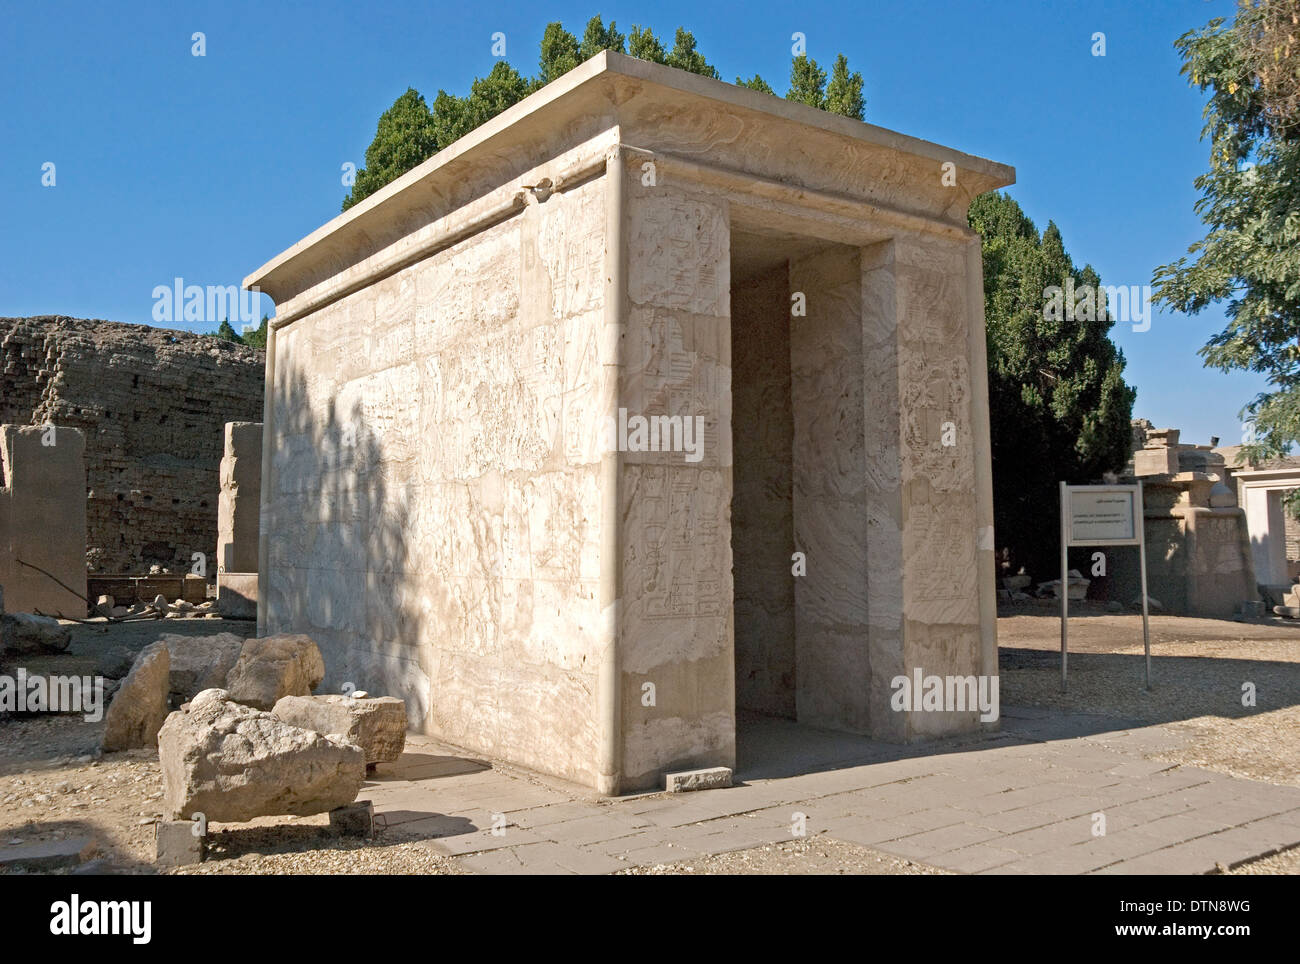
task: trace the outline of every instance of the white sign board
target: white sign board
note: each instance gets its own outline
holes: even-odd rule
[[[1143,518],[1143,499],[1141,483],[1130,485],[1072,485],[1060,482],[1060,551],[1061,573],[1058,592],[1061,603],[1061,691],[1066,692],[1068,651],[1068,546],[1110,546],[1133,545],[1138,547],[1147,690],[1151,688],[1149,616]]]
[[[1069,545],[1137,545],[1141,538],[1138,526],[1140,498],[1137,486],[1069,486],[1069,505],[1067,538]]]

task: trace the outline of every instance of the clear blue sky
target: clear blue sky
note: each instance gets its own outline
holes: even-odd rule
[[[1055,219],[1076,262],[1093,264],[1106,284],[1149,285],[1153,267],[1179,257],[1204,232],[1194,213],[1193,178],[1206,167],[1206,146],[1199,141],[1203,100],[1182,78],[1172,41],[1184,31],[1233,12],[1231,0],[1032,0],[973,2],[894,0],[884,3],[552,3],[352,3],[43,3],[9,6],[0,33],[0,315],[57,314],[150,323],[154,288],[178,276],[195,285],[232,284],[340,211],[342,163],[361,164],[379,114],[410,85],[431,100],[440,87],[459,94],[492,66],[491,34],[505,32],[509,61],[532,74],[543,24],[557,18],[577,34],[595,12],[626,30],[637,22],[663,36],[684,24],[727,80],[759,73],[784,93],[793,31],[806,33],[810,55],[827,66],[841,50],[865,77],[868,121],[1013,165],[1019,176],[1011,192],[1040,228]],[[1194,317],[1157,314],[1146,333],[1118,325],[1114,336],[1128,359],[1127,378],[1139,391],[1134,415],[1183,429],[1184,441],[1239,441],[1238,409],[1265,385],[1257,376],[1206,371],[1196,351],[1223,322],[1221,310]],[[206,34],[206,57],[191,56],[193,32]],[[1106,35],[1106,57],[1091,56],[1092,34]],[[56,163],[56,186],[41,185],[42,164]]]

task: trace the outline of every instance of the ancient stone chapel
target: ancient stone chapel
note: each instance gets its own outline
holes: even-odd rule
[[[326,682],[404,698],[414,728],[466,748],[615,793],[663,787],[665,772],[735,763],[748,720],[765,715],[902,742],[978,728],[977,712],[893,711],[889,681],[901,674],[997,674],[991,481],[980,243],[965,221],[971,198],[1014,181],[1012,168],[796,103],[607,51],[549,84],[295,244],[246,278],[278,303],[268,348],[259,562],[259,633],[308,632],[326,656]]]

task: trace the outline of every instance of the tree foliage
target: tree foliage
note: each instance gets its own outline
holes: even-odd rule
[[[1099,482],[1104,473],[1121,470],[1130,455],[1132,407],[1136,392],[1123,382],[1124,356],[1108,337],[1113,321],[1106,310],[1099,277],[1090,265],[1078,270],[1065,250],[1059,230],[1051,221],[1041,236],[1016,202],[1003,193],[977,196],[969,208],[969,225],[982,236],[994,495],[995,529],[1002,548],[1009,549],[1013,570],[1024,564],[1032,574],[1051,574],[1057,554],[1058,481]],[[1052,286],[1065,287],[1068,279],[1078,291],[1089,285],[1102,298],[1092,320],[1085,311],[1073,317],[1045,310],[1045,291]]]
[[[1232,25],[1220,17],[1181,36],[1175,44],[1183,59],[1182,70],[1192,86],[1209,93],[1202,136],[1210,145],[1209,170],[1193,182],[1201,194],[1195,208],[1209,232],[1189,248],[1188,256],[1156,269],[1153,283],[1157,300],[1179,311],[1197,313],[1214,303],[1226,303],[1227,325],[1199,351],[1208,367],[1266,374],[1270,388],[1247,403],[1240,414],[1252,424],[1246,455],[1255,460],[1284,453],[1300,438],[1300,113],[1300,6],[1293,0],[1241,0]]]
[[[379,119],[375,136],[342,206],[344,211],[527,96],[606,49],[720,80],[719,72],[698,49],[695,36],[683,27],[676,28],[671,49],[649,28],[634,24],[625,37],[611,20],[607,28],[599,15],[587,21],[581,40],[557,21],[547,24],[541,37],[537,75],[525,77],[503,60],[498,60],[486,77],[474,79],[465,98],[440,89],[430,109],[420,93],[408,88]],[[842,53],[836,59],[828,87],[826,72],[804,54],[793,58],[789,99],[861,120],[864,114],[863,75],[849,72],[847,60]],[[756,73],[748,82],[737,78],[737,85],[775,95],[775,91]]]

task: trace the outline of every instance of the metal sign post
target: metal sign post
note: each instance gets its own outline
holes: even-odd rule
[[[1141,482],[1130,485],[1070,485],[1060,481],[1061,586],[1061,687],[1063,694],[1067,688],[1068,638],[1068,547],[1075,546],[1136,545],[1139,551],[1142,604],[1146,689],[1151,689],[1149,614],[1143,514],[1143,496]]]

